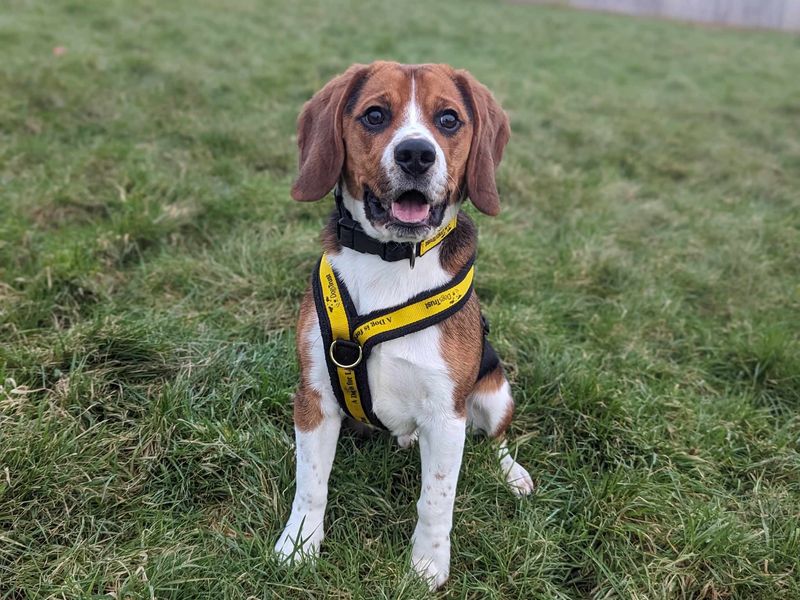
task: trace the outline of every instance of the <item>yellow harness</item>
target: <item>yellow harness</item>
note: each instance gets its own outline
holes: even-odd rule
[[[377,344],[415,332],[439,323],[460,309],[468,300],[473,290],[474,268],[474,255],[454,278],[443,286],[422,293],[400,305],[361,316],[356,311],[345,285],[337,277],[327,257],[324,253],[312,282],[315,304],[326,354],[326,361],[334,393],[341,407],[348,415],[361,422],[385,429],[373,411],[368,381],[367,364],[372,348]],[[424,253],[441,242],[455,226],[455,220],[432,239],[424,243]]]

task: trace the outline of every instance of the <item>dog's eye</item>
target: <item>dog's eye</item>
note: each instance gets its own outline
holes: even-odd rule
[[[387,114],[385,110],[378,106],[372,106],[364,113],[362,120],[366,126],[373,128],[380,127],[387,119]]]
[[[454,132],[460,126],[460,122],[456,113],[452,110],[445,110],[437,117],[439,127],[449,132]]]

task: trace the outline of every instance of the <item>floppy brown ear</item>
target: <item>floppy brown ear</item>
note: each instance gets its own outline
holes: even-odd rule
[[[297,138],[299,149],[299,173],[291,191],[291,197],[298,201],[316,201],[328,194],[335,185],[341,173],[344,161],[344,143],[342,133],[342,121],[345,105],[355,85],[362,80],[367,66],[357,64],[350,67],[347,71],[331,80],[304,105],[297,122]]]
[[[497,215],[500,210],[499,198],[495,178],[495,171],[501,160],[504,148],[510,137],[509,119],[489,90],[466,71],[457,71],[458,84],[472,112],[473,128],[473,135],[466,168],[467,195],[481,212],[491,216]]]

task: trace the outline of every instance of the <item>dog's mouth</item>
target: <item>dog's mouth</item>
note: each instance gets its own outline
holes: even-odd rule
[[[384,225],[399,237],[406,238],[416,238],[441,224],[447,203],[433,204],[424,193],[413,189],[404,191],[391,200],[387,201],[376,196],[370,189],[366,187],[364,197],[365,210],[367,218],[375,225]]]
[[[422,193],[415,190],[410,190],[402,194],[390,204],[390,211],[392,218],[401,223],[409,225],[419,224],[425,222],[430,214],[430,205],[425,197]]]

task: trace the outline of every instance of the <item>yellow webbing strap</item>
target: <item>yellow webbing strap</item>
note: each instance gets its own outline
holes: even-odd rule
[[[470,265],[469,269],[456,277],[450,285],[414,302],[375,316],[353,329],[351,319],[358,320],[352,306],[350,316],[338,282],[327,256],[323,255],[319,268],[319,280],[324,312],[330,329],[330,338],[334,343],[338,340],[357,343],[361,352],[369,341],[378,336],[382,336],[382,340],[376,340],[370,346],[386,339],[392,339],[420,329],[420,322],[442,315],[440,319],[447,318],[446,312],[465,299],[470,292],[474,276],[474,266]],[[333,356],[333,345],[325,350],[329,368],[335,369],[342,399],[348,412],[356,419],[364,423],[372,424],[363,405],[357,382],[356,369],[365,367],[360,361],[352,368],[341,367]],[[368,381],[362,381],[362,385],[368,385]],[[390,337],[382,334],[393,333]],[[321,319],[320,326],[325,326]],[[362,377],[366,380],[363,370]]]
[[[349,322],[337,281],[327,257],[323,255],[323,260],[320,261],[319,275],[325,306],[327,312],[333,339],[351,340]],[[362,423],[371,424],[364,412],[356,382],[355,370],[336,367],[339,383],[346,403],[351,415]],[[327,355],[329,349],[325,348],[326,360],[331,360]]]
[[[456,228],[457,220],[457,215],[441,230],[436,235],[429,239],[419,243],[419,256],[423,256],[428,251],[437,245],[450,233]]]
[[[353,339],[363,346],[371,338],[379,334],[407,327],[445,311],[458,302],[469,292],[474,276],[474,266],[472,266],[462,280],[454,286],[395,310],[378,316],[359,326],[353,333]]]

